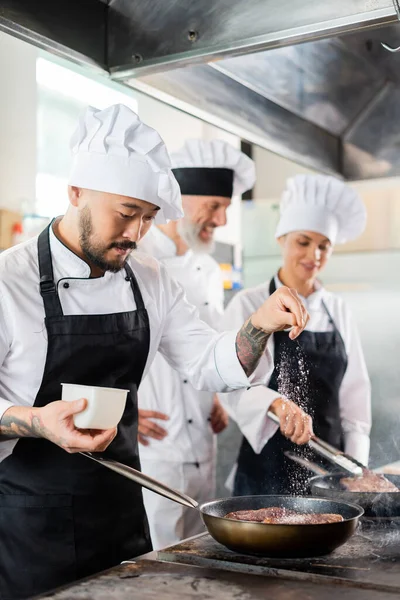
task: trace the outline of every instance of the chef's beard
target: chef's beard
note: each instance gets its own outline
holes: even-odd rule
[[[103,271],[119,272],[124,266],[129,254],[122,260],[107,261],[104,257],[107,251],[115,247],[133,250],[137,247],[136,243],[127,241],[115,242],[106,246],[100,242],[96,241],[96,237],[93,233],[93,227],[90,208],[86,206],[79,212],[79,239],[82,250],[88,260]]]
[[[215,249],[215,241],[205,242],[200,239],[199,236],[202,226],[192,222],[185,217],[178,222],[177,229],[180,236],[193,252],[199,254],[212,254]]]

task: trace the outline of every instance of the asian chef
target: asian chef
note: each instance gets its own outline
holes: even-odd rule
[[[158,133],[141,122],[136,114],[121,104],[102,110],[87,108],[72,139],[73,163],[68,189],[69,205],[65,216],[56,219],[40,236],[0,254],[0,598],[25,598],[114,565],[152,548],[140,487],[80,455],[80,451],[100,452],[136,468],[140,467],[137,443],[137,389],[157,350],[196,388],[222,392],[263,381],[271,359],[263,350],[272,331],[294,324],[293,338],[300,333],[309,318],[296,292],[282,287],[239,330],[218,334],[197,318],[195,308],[186,302],[183,291],[155,259],[133,251],[152,223],[182,218],[180,190],[172,173],[168,153]],[[61,382],[130,389],[125,411],[117,429],[103,431],[79,430],[73,426],[73,415],[85,409],[85,398],[70,402],[61,401]],[[264,372],[259,378],[257,368]]]

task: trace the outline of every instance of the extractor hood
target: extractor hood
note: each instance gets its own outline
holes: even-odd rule
[[[39,0],[0,0],[0,29],[92,68],[101,70],[130,87],[140,89],[237,134],[249,141],[306,165],[350,179],[358,179],[397,175],[400,170],[400,54],[390,52],[382,46],[382,42],[391,47],[400,47],[399,0],[337,0],[333,2],[313,0],[131,0]]]

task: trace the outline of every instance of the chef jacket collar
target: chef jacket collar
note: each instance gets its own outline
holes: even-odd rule
[[[91,270],[89,264],[68,248],[54,233],[53,226],[57,219],[54,219],[51,224],[50,229],[50,245],[53,262],[53,267],[55,274],[55,280],[57,281],[64,278],[77,278],[86,279],[90,278]],[[113,275],[110,271],[106,271],[104,277],[107,278]]]

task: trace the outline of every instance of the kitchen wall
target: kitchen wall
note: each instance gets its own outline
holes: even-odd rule
[[[27,45],[14,38],[0,33],[0,204],[2,208],[18,209],[23,198],[35,196],[36,165],[36,78],[35,73],[37,52],[35,48]]]

